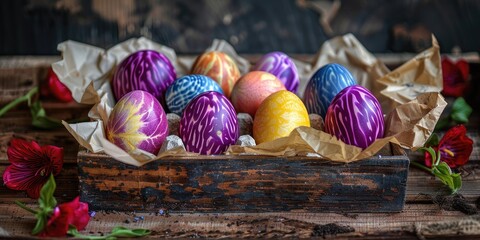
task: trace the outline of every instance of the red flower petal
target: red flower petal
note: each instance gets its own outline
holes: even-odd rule
[[[469,75],[469,73],[470,71],[468,62],[462,59],[460,59],[455,65],[459,70],[463,78],[463,80],[467,80]]]
[[[16,190],[27,190],[29,197],[34,198],[38,198],[41,188],[49,178],[46,176],[42,176],[38,174],[36,176],[35,172],[29,171],[32,170],[12,165],[8,166],[3,175],[3,179],[4,183],[8,188]]]
[[[79,201],[79,197],[77,197],[70,202],[64,203],[59,205],[55,208],[54,212],[50,218],[44,230],[39,236],[56,237],[62,237],[66,235],[68,231],[69,225],[73,225],[79,230],[83,230],[87,225],[90,219],[88,211],[88,205],[85,203]]]
[[[43,160],[41,147],[34,141],[28,142],[22,139],[12,139],[9,147],[7,151],[7,155],[9,160],[12,164],[21,164],[19,165],[31,164],[28,162],[37,162],[39,158]]]
[[[87,203],[79,202],[79,197],[76,197],[71,203],[68,207],[71,207],[74,211],[75,218],[73,220],[70,224],[76,226],[78,230],[84,230],[87,225],[90,219],[90,216],[88,212],[88,205]]]
[[[458,97],[462,96],[466,88],[468,73],[469,75],[468,63],[462,60],[461,60],[455,64],[448,58],[443,58],[442,61],[443,86],[443,90],[442,92],[445,96],[449,96]]]
[[[63,148],[55,147],[57,146],[45,145],[47,146],[42,146],[42,151],[50,161],[52,164],[53,170],[52,168],[53,172],[54,175],[58,175],[60,172],[62,168],[63,164],[64,153]]]
[[[46,237],[62,237],[66,236],[69,226],[69,222],[71,222],[74,217],[70,212],[61,209],[60,205],[55,208],[53,213],[50,217],[44,229],[39,235],[39,236]]]
[[[38,198],[40,190],[48,179],[51,174],[58,175],[62,169],[63,161],[63,149],[55,146],[40,146],[34,141],[29,142],[21,139],[12,139],[11,143],[7,151],[8,158],[11,164],[5,171],[3,175],[3,179],[6,186],[15,190],[27,190],[28,195],[33,198]]]
[[[57,75],[53,72],[52,68],[50,68],[48,74],[48,82],[49,88],[53,96],[57,99],[63,102],[71,102],[73,99],[71,92],[59,79]]]
[[[444,136],[439,143],[439,148],[441,153],[441,157],[442,161],[446,162],[451,168],[455,168],[463,165],[467,163],[473,149],[473,140],[466,136],[466,129],[464,125],[458,125],[448,130]],[[453,153],[453,156],[449,154],[449,152]]]

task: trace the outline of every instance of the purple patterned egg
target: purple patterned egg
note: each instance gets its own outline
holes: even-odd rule
[[[194,98],[185,108],[180,122],[179,131],[179,136],[183,141],[187,151],[208,155],[213,154],[221,154],[231,145],[235,144],[239,136],[239,131],[235,109],[226,97],[221,93],[213,91],[209,91],[201,94]]]
[[[166,106],[164,96],[167,89],[174,81],[176,77],[175,69],[169,59],[165,55],[153,50],[142,50],[132,54],[123,60],[117,67],[114,74],[112,84],[114,96],[117,100],[124,96],[127,93],[134,90],[140,90],[147,91],[160,101],[160,102],[165,109]]]
[[[372,93],[364,87],[358,85],[354,85],[345,88],[336,95],[328,108],[325,120],[325,131],[337,137],[337,138],[350,145],[354,145],[364,149],[372,143],[378,138],[382,138],[384,134],[384,119],[381,107],[378,101]]]
[[[263,71],[268,72],[274,75],[283,83],[287,90],[296,93],[299,83],[299,78],[296,66],[293,62],[285,53],[279,52],[272,52],[265,55],[252,67],[252,71]]]
[[[168,133],[168,123],[165,112],[158,100],[154,96],[147,92],[139,90],[135,90],[124,95],[117,103],[114,107],[109,117],[106,128],[107,139],[119,147],[128,152],[136,149],[140,149],[156,155],[160,148]]]

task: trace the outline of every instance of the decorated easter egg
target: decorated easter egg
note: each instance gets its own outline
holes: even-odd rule
[[[160,148],[168,133],[168,123],[165,112],[159,102],[154,96],[147,92],[139,90],[135,90],[126,94],[117,102],[109,116],[106,128],[107,139],[127,152],[137,149],[140,149],[156,155]]]
[[[299,78],[296,66],[293,62],[285,53],[281,52],[272,52],[265,55],[252,67],[252,71],[263,71],[268,72],[276,76],[284,85],[286,89],[294,93],[296,93],[299,83]]]
[[[310,126],[309,116],[306,108],[300,98],[290,91],[282,90],[272,94],[263,101],[256,112],[253,124],[253,136],[257,144],[274,140],[278,138],[287,136],[296,128],[302,126]]]
[[[381,107],[377,99],[370,91],[363,87],[358,85],[346,87],[336,95],[328,109],[325,120],[325,131],[335,136],[339,139],[348,144],[357,146],[361,148],[366,148],[378,138],[384,137],[384,119]]]
[[[203,54],[198,57],[192,67],[191,74],[200,74],[205,75],[211,78],[219,84],[224,92],[225,96],[229,97],[235,83],[240,76],[239,70],[236,64],[232,58],[226,54],[222,52],[215,51],[211,51]]]
[[[232,91],[231,97],[231,101],[237,112],[249,113],[253,118],[258,107],[259,107],[263,100],[273,93],[281,90],[285,90],[285,88],[281,81],[276,77],[269,73],[261,71],[254,71],[248,73],[240,78],[236,83]]]
[[[183,115],[180,121],[179,131],[179,135],[188,151],[207,155],[214,154],[221,154],[231,145],[235,144],[239,136],[239,129],[235,109],[226,97],[222,93],[211,91],[202,93],[189,102],[184,110]]]
[[[114,96],[117,100],[124,96],[127,93],[134,90],[142,90],[150,93],[165,107],[164,95],[168,87],[173,83],[176,78],[175,70],[171,62],[165,55],[153,50],[142,50],[132,54],[123,60],[117,67],[114,74],[112,84]]]
[[[169,110],[173,113],[175,113],[181,116],[184,109],[189,102],[195,97],[200,94],[204,92],[211,91],[215,91],[223,94],[221,87],[214,81],[210,78],[206,76],[202,75],[186,75],[174,81],[174,83],[167,89],[165,97],[166,97],[166,103]]]
[[[321,115],[324,119],[328,108],[333,98],[343,89],[349,86],[356,84],[356,80],[346,68],[339,64],[331,63],[333,64],[327,64],[316,71],[307,84],[304,94],[304,101],[309,113],[315,113]]]

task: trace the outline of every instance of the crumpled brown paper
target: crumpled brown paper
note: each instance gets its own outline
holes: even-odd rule
[[[73,41],[66,41],[58,45],[58,50],[62,52],[63,59],[53,64],[52,67],[59,78],[72,92],[73,97],[77,102],[87,104],[94,104],[88,115],[92,121],[74,124],[62,123],[80,145],[95,153],[104,152],[121,162],[137,166],[168,156],[187,156],[198,155],[179,148],[160,153],[156,156],[150,153],[140,150],[136,150],[128,153],[108,141],[105,134],[105,124],[115,103],[110,84],[114,69],[124,58],[137,51],[146,49],[155,50],[167,56],[174,66],[178,77],[188,74],[194,59],[188,58],[181,60],[177,57],[173,49],[156,43],[144,38],[126,40],[125,41],[107,50]],[[242,73],[247,73],[251,65],[248,61],[237,54],[232,46],[222,40],[215,40],[207,51],[223,51],[233,57]]]
[[[63,123],[67,129],[81,145],[93,152],[104,152],[124,163],[139,166],[166,156],[187,156],[196,155],[180,149],[176,149],[162,153],[156,156],[144,151],[139,150],[127,153],[110,142],[105,138],[104,125],[115,103],[109,82],[115,67],[123,58],[136,51],[144,49],[151,49],[164,53],[172,62],[179,77],[188,74],[195,59],[191,57],[185,57],[177,58],[173,50],[144,38],[129,40],[119,44],[108,50],[104,50],[96,47],[71,41],[67,41],[59,44],[58,49],[62,51],[63,59],[52,66],[62,82],[71,90],[75,100],[81,103],[94,104],[89,114],[92,121],[75,124]],[[265,143],[252,147],[231,146],[226,154],[257,154],[279,156],[285,156],[317,154],[332,161],[347,162],[358,160],[371,156],[388,143],[392,142],[408,148],[420,147],[430,135],[446,103],[438,93],[430,93],[421,96],[415,101],[406,103],[391,112],[386,119],[386,138],[380,139],[364,150],[354,146],[347,145],[329,134],[310,128],[298,128],[288,137]],[[374,90],[373,93],[381,91],[376,80],[389,72],[385,65],[368,52],[353,35],[348,34],[326,42],[319,51],[316,59],[312,65],[293,59],[298,69],[301,82],[297,94],[301,96],[308,81],[313,74],[319,67],[331,62],[339,63],[347,67],[352,73],[360,84]],[[243,75],[250,70],[250,63],[236,53],[233,47],[223,40],[215,40],[207,51],[215,50],[225,52],[231,56],[238,65],[240,71]],[[429,61],[436,54],[431,54],[424,58],[416,57],[432,64],[429,69],[439,69],[435,61]],[[418,80],[410,75],[403,76],[402,70],[397,79],[409,78],[410,82],[416,83]]]
[[[443,97],[438,93],[424,93],[416,99],[409,102],[398,107],[387,116],[386,125],[387,130],[384,138],[378,139],[364,150],[358,147],[346,144],[330,134],[308,127],[301,127],[297,128],[288,136],[254,146],[250,147],[241,147],[236,145],[232,146],[228,149],[226,154],[232,155],[251,154],[277,156],[291,156],[300,155],[304,156],[310,153],[316,153],[325,159],[333,161],[346,163],[361,160],[372,156],[382,149],[386,144],[393,143],[408,148],[417,148],[422,146],[433,131],[437,120],[439,116],[447,104]]]
[[[308,79],[301,84],[300,85],[299,90],[302,94],[309,79],[319,68],[329,63],[337,63],[342,65],[349,70],[357,81],[358,84],[367,88],[370,89],[375,96],[380,96],[379,92],[383,89],[383,86],[379,85],[375,80],[383,76],[389,72],[389,69],[363,46],[353,34],[346,34],[346,35],[335,37],[323,43],[314,60],[312,63],[308,73],[307,72]],[[388,100],[378,99],[382,103],[382,107],[388,106],[388,103],[383,103]]]
[[[378,83],[379,83],[387,87],[381,91],[381,94],[389,98],[399,104],[403,104],[416,98],[419,94],[429,92],[440,92],[443,88],[443,82],[441,64],[441,57],[438,43],[435,37],[432,34],[432,47],[419,54],[393,71],[378,79]]]

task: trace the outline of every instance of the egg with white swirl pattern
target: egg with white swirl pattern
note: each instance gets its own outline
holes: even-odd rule
[[[297,69],[295,65],[291,59],[285,53],[281,52],[273,52],[266,54],[252,67],[252,71],[264,71],[272,74],[278,78],[284,85],[286,89],[294,93],[297,91],[299,83],[299,77]]]
[[[305,89],[304,96],[304,103],[309,113],[315,113],[320,115],[324,118],[333,98],[344,88],[357,84],[356,81],[350,72],[343,66],[339,64],[334,63],[330,64],[327,64],[316,71],[309,81]]]
[[[194,98],[185,108],[180,122],[179,131],[179,135],[183,142],[187,151],[208,155],[215,154],[221,154],[231,145],[235,144],[239,136],[239,129],[235,109],[228,99],[221,93],[213,91],[209,91],[201,94]]]
[[[117,102],[109,116],[106,127],[106,133],[108,140],[127,152],[139,149],[149,152],[153,154],[157,154],[168,133],[168,123],[166,115],[160,103],[154,96],[147,92],[139,90],[135,90],[126,94]]]
[[[177,114],[181,116],[184,109],[189,102],[194,98],[200,94],[204,92],[211,91],[215,91],[223,94],[222,87],[217,83],[209,77],[202,75],[186,75],[174,81],[172,85],[168,88],[165,95],[166,97],[166,103],[169,110],[173,113]]]
[[[336,95],[328,109],[325,120],[325,131],[337,137],[337,138],[350,145],[354,145],[364,149],[374,142],[378,138],[382,138],[384,134],[384,119],[381,107],[378,101],[370,91],[363,87],[358,85],[346,87]]]
[[[166,108],[165,99],[165,93],[168,87],[173,83],[176,78],[176,72],[170,60],[163,54],[153,50],[142,50],[134,53],[125,58],[115,69],[112,81],[112,87],[115,98],[118,100],[129,92],[136,90],[142,90],[148,92],[158,99],[162,106]]]

